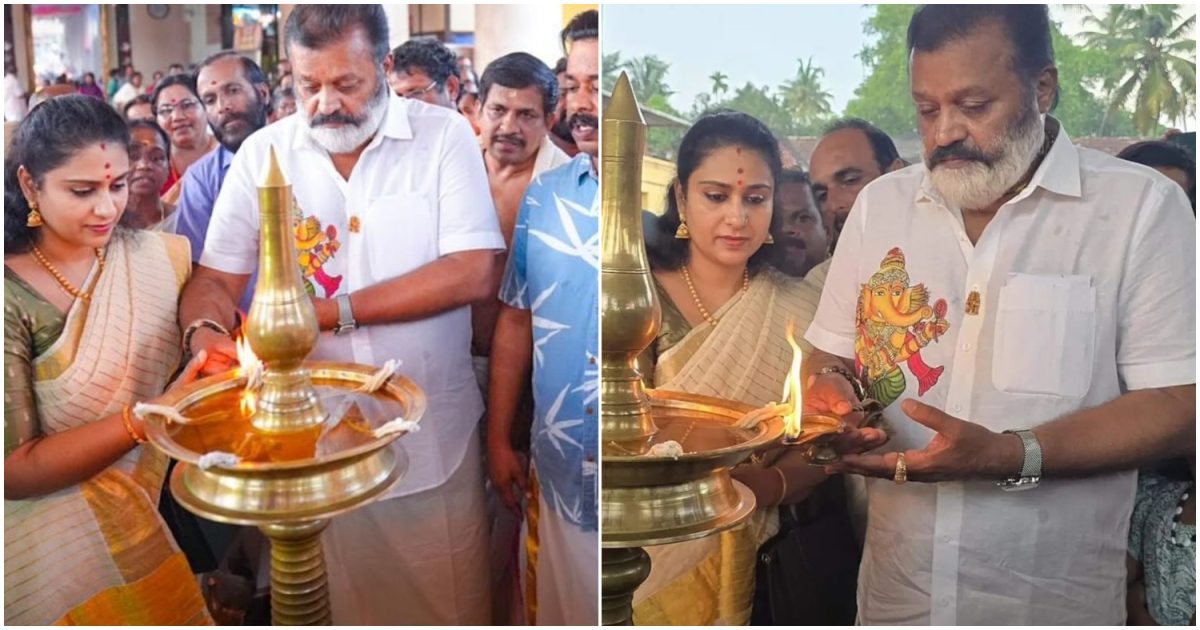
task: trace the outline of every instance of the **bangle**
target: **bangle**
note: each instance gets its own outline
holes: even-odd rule
[[[828,365],[821,368],[818,372],[818,376],[834,373],[841,375],[850,383],[857,398],[861,401],[864,399],[865,395],[862,385],[854,375],[847,369],[839,365]]]
[[[190,343],[196,331],[203,327],[213,330],[227,336],[232,336],[226,328],[216,321],[209,319],[199,319],[189,324],[185,330],[182,339],[182,348],[185,354],[189,356],[192,354]]]
[[[781,483],[781,493],[776,505],[783,505],[787,495],[787,480],[785,474],[780,467],[776,466],[771,468],[778,473]]]
[[[123,409],[122,416],[124,426],[130,437],[136,445],[144,444],[147,440],[143,437],[139,437],[134,427],[132,417],[132,405],[128,405]]]

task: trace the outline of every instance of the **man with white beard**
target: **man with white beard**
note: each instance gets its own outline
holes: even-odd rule
[[[1059,88],[1046,5],[927,5],[914,12],[908,31],[911,85],[924,146],[924,163],[882,176],[863,188],[846,222],[808,339],[818,350],[804,357],[804,412],[830,412],[861,422],[853,407],[864,396],[884,404],[884,429],[860,427],[841,438],[842,460],[827,469],[873,476],[868,482],[869,518],[859,580],[859,621],[865,624],[1119,625],[1125,621],[1125,550],[1139,464],[1192,452],[1195,436],[1195,223],[1186,196],[1172,181],[1152,170],[1074,145],[1061,125],[1049,115]]]
[[[383,63],[388,51],[387,19],[380,5],[296,5],[286,24],[286,43],[295,78],[298,112],[246,138],[232,163],[213,212],[203,255],[180,304],[180,324],[199,332],[190,337],[192,350],[209,350],[208,373],[224,370],[237,360],[231,340],[209,330],[234,327],[234,306],[259,258],[257,185],[272,146],[298,203],[297,241],[322,335],[311,358],[380,366],[392,358],[400,361],[399,371],[422,387],[428,403],[421,430],[396,443],[407,453],[408,473],[376,502],[332,520],[323,537],[334,623],[361,625],[482,625],[491,622],[482,460],[476,428],[484,408],[471,366],[469,304],[490,296],[495,253],[504,248],[479,147],[466,121],[454,111],[393,95],[386,85]]]

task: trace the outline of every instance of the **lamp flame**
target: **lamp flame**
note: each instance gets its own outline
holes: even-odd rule
[[[256,392],[261,383],[261,379],[263,367],[261,362],[254,353],[245,335],[240,335],[236,340],[236,347],[239,366],[239,375],[245,375],[247,380],[240,401],[240,410],[243,416],[247,417],[253,415],[256,409],[257,396]]]
[[[784,441],[794,441],[800,436],[802,429],[801,417],[802,407],[801,373],[802,351],[795,338],[795,323],[793,319],[788,324],[786,330],[786,337],[793,350],[792,363],[785,381],[782,402],[792,402],[791,406],[784,419]]]

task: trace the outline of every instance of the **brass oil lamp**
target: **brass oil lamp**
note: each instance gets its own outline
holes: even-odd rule
[[[214,521],[258,527],[271,541],[271,616],[275,625],[330,625],[331,619],[326,571],[320,537],[331,517],[354,510],[374,499],[400,478],[408,467],[402,451],[391,444],[407,431],[377,430],[397,418],[410,430],[425,412],[425,395],[412,381],[400,376],[385,376],[369,365],[303,361],[317,343],[318,327],[314,308],[302,285],[293,236],[292,194],[272,148],[259,188],[261,221],[259,274],[254,298],[245,326],[245,339],[263,366],[260,389],[247,388],[254,371],[250,366],[201,379],[168,395],[161,401],[187,420],[179,423],[153,411],[145,415],[148,440],[179,463],[169,483],[174,497],[189,511]],[[213,464],[205,459],[220,454],[226,460]]]
[[[686,541],[718,533],[744,522],[756,508],[753,492],[730,476],[731,469],[757,452],[779,445],[784,435],[784,420],[776,414],[748,429],[737,428],[736,423],[756,408],[738,402],[687,393],[644,389],[635,359],[651,344],[661,324],[661,310],[656,298],[644,244],[640,198],[641,166],[644,150],[645,125],[627,76],[622,72],[602,119],[602,250],[601,255],[602,383],[601,449],[602,621],[605,625],[631,625],[633,594],[650,573],[650,557],[642,547]],[[803,431],[794,431],[788,444],[810,444],[826,438],[841,429],[841,422],[816,422]],[[651,455],[652,447],[674,440],[684,451],[676,457]]]

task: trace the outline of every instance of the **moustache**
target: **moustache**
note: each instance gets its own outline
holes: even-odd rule
[[[238,121],[244,122],[248,127],[254,127],[254,120],[249,112],[234,112],[229,114],[220,122],[220,126],[223,131],[227,129],[228,125],[233,122]]]
[[[579,112],[571,115],[568,120],[568,126],[572,130],[580,126],[588,126],[597,129],[599,128],[598,119],[592,115]]]
[[[992,166],[993,160],[988,156],[978,149],[967,146],[962,139],[950,145],[936,147],[929,157],[928,164],[930,168],[934,167],[939,164],[952,159],[958,159],[981,162],[987,166]]]
[[[517,134],[505,134],[503,135],[497,135],[493,136],[492,141],[494,143],[504,142],[516,145],[523,148],[525,144],[524,138]]]
[[[348,124],[356,127],[362,124],[365,119],[361,119],[342,112],[335,112],[331,114],[314,116],[309,122],[309,126],[314,128],[320,126],[332,124]]]

